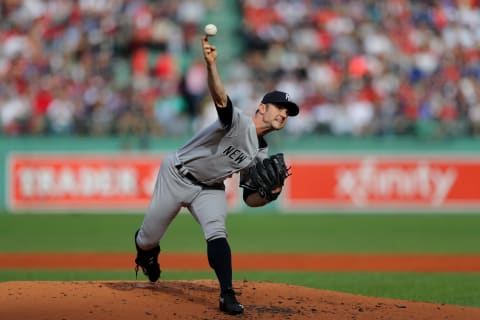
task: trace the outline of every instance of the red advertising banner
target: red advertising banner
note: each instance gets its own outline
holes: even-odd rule
[[[293,175],[289,178],[283,198],[286,209],[376,209],[456,209],[460,210],[475,209],[480,210],[480,156],[409,156],[397,155],[364,157],[364,156],[318,156],[289,157],[288,161],[292,166]]]
[[[11,210],[77,210],[143,210],[147,207],[154,185],[157,173],[162,159],[161,155],[94,154],[90,155],[54,154],[14,154],[9,157],[7,178],[8,204]],[[232,207],[236,206],[238,201],[237,192],[232,178],[226,181],[228,204]]]
[[[480,156],[451,156],[395,155],[381,156],[295,155],[287,158],[287,163],[292,166],[292,175],[286,181],[284,191],[275,206],[284,211],[294,211],[305,210],[318,212],[330,210],[435,210],[480,211]],[[8,161],[6,186],[8,208],[13,211],[63,211],[144,211],[148,204],[162,157],[157,154],[93,154],[89,155],[57,154],[25,154],[11,154]],[[231,179],[226,180],[228,205],[231,210],[238,209],[241,205],[237,174]]]

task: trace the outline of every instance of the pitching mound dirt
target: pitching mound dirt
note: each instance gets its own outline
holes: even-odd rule
[[[143,282],[10,282],[0,283],[0,296],[2,300],[0,307],[0,319],[5,320],[24,319],[46,320],[125,319],[174,319],[178,320],[191,319],[317,319],[424,319],[480,319],[480,309],[456,306],[367,297],[282,284],[261,282],[235,282],[235,288],[240,295],[239,299],[246,307],[245,314],[237,316],[224,315],[218,311],[218,292],[216,280],[197,280],[195,281],[161,281],[155,284]]]

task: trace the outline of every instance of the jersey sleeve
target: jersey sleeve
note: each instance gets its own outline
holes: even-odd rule
[[[231,101],[229,97],[227,95],[227,103],[226,107],[216,107],[217,113],[220,121],[225,128],[228,129],[230,128],[232,124],[233,114],[233,106]]]

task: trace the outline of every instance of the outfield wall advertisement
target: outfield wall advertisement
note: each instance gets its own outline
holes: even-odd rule
[[[287,186],[284,204],[285,208],[315,210],[320,207],[324,209],[337,209],[396,210],[400,209],[413,210],[480,210],[480,157],[452,156],[419,156],[390,155],[388,156],[331,156],[299,157],[290,158],[293,168],[293,174]]]
[[[34,211],[68,211],[142,211],[147,207],[154,188],[156,176],[162,159],[162,155],[156,155],[94,154],[90,155],[58,154],[36,154],[32,155],[26,154],[14,154],[9,157],[7,175],[7,201],[8,209],[15,211],[21,210]],[[228,189],[228,202],[231,208],[238,203],[236,192],[231,192],[233,179],[226,182]]]
[[[297,155],[285,159],[292,167],[292,175],[287,180],[283,194],[276,204],[280,211],[312,211],[317,212],[339,210],[353,211],[364,210],[398,210],[402,211],[435,210],[480,211],[480,156],[445,156],[399,155],[377,156]],[[10,154],[7,162],[6,175],[6,203],[11,212],[44,211],[144,211],[154,187],[155,179],[163,155],[155,154],[139,154],[133,155],[115,154],[37,154]],[[231,210],[237,210],[245,206],[241,202],[241,191],[238,187],[238,176],[226,181],[228,203]]]

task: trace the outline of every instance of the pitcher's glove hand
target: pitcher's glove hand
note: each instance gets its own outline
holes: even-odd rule
[[[276,200],[280,193],[273,191],[283,186],[286,178],[291,175],[288,168],[285,163],[283,153],[278,153],[267,158],[260,162],[257,162],[256,165],[251,167],[249,174],[256,189],[260,196],[270,201]]]

